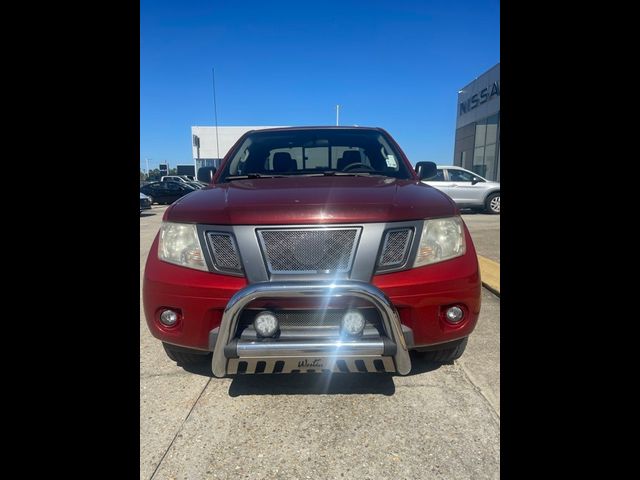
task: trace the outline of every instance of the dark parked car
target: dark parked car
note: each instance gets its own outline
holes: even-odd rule
[[[195,189],[199,189],[204,187],[208,185],[208,184],[194,180],[189,179],[185,174],[180,176],[165,176],[161,178],[161,182],[172,182],[189,185],[195,188]]]
[[[140,188],[140,192],[144,193],[144,194],[153,198],[153,201],[159,204],[170,204],[183,196],[198,189],[192,186],[175,182],[154,182]]]
[[[140,193],[140,213],[142,213],[142,210],[150,209],[153,207],[151,207],[153,200],[148,196],[141,192]]]

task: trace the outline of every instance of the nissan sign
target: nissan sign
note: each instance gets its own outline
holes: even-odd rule
[[[500,86],[499,81],[495,81],[492,85],[485,88],[480,91],[480,92],[473,95],[465,101],[460,103],[459,111],[459,115],[469,112],[474,109],[480,105],[485,103],[490,100],[495,96],[496,97],[500,95]]]

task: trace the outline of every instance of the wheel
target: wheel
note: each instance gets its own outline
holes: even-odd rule
[[[155,200],[152,198],[154,197],[148,196],[149,197],[150,205],[154,205],[153,204]]]
[[[487,213],[494,214],[500,214],[500,192],[496,192],[488,196],[485,203]]]
[[[193,365],[202,364],[209,359],[210,352],[203,352],[175,346],[163,342],[164,349],[168,357],[180,365]]]
[[[417,352],[420,357],[427,361],[442,363],[449,363],[461,357],[465,350],[468,342],[468,337],[467,337],[452,343],[450,347],[445,349],[439,350]]]
[[[365,169],[368,171],[375,171],[375,169],[363,163],[353,163],[348,165],[341,170],[344,172],[348,172],[355,169]]]

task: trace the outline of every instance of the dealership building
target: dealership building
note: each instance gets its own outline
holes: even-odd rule
[[[459,90],[457,102],[455,143],[453,164],[475,172],[489,180],[500,181],[500,65],[499,63]],[[283,127],[281,126],[191,126],[193,161],[195,170],[203,166],[219,166],[221,161],[237,140],[245,133],[251,130]]]
[[[458,91],[455,144],[453,164],[475,172],[489,180],[500,181],[500,65],[499,63]]]
[[[276,126],[191,126],[192,140],[192,148],[194,164],[196,173],[199,167],[208,166],[212,166],[219,167],[222,159],[241,136],[248,131],[271,128],[279,128]]]

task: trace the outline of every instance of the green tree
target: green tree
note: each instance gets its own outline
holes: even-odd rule
[[[160,170],[156,168],[157,169],[154,169],[150,170],[147,181],[158,181],[161,179],[161,175]]]

